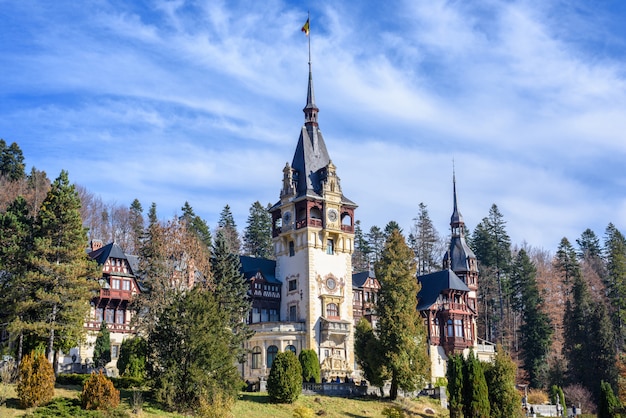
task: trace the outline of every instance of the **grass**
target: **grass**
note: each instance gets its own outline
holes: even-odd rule
[[[301,395],[297,401],[292,404],[270,404],[266,393],[241,393],[234,405],[232,413],[234,418],[292,418],[296,412],[309,411],[314,417],[337,418],[358,418],[383,417],[383,411],[387,408],[395,406],[405,411],[407,417],[432,418],[449,417],[448,412],[440,407],[437,402],[424,398],[417,400],[399,400],[394,402],[372,398],[360,399],[351,399],[323,396],[307,396]],[[132,417],[161,417],[178,418],[183,416],[162,411],[144,395],[142,408],[140,414],[132,414],[133,392],[129,390],[121,390],[122,408]],[[14,385],[10,385],[6,403],[0,406],[0,417],[5,418],[22,417],[33,413],[36,409],[32,408],[25,410],[20,408]],[[69,402],[58,401],[54,404],[71,404],[77,400],[82,389],[78,386],[56,386],[55,391],[55,398],[66,398]],[[427,409],[434,411],[434,413],[425,413]]]

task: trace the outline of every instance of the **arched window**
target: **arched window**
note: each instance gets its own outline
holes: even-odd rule
[[[322,219],[322,215],[321,210],[317,207],[312,207],[310,210],[310,217],[313,219]]]
[[[261,347],[257,346],[255,346],[252,350],[252,360],[251,365],[252,369],[260,369],[261,367],[261,357],[262,351]]]
[[[435,318],[434,321],[434,336],[439,337],[440,332],[439,327],[440,326],[439,322],[439,318]]]
[[[290,351],[294,353],[295,355],[296,353],[296,347],[293,345],[288,345],[287,347],[286,345],[285,351]]]
[[[339,309],[337,304],[333,303],[329,303],[326,307],[326,316],[330,318],[331,317],[339,318]]]
[[[274,345],[271,346],[267,348],[267,360],[266,362],[267,368],[271,368],[271,367],[276,356],[278,352],[278,348]]]

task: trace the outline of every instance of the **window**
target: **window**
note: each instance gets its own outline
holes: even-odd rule
[[[252,369],[260,369],[261,367],[261,356],[262,352],[261,347],[257,346],[255,346],[252,350],[252,361],[251,365]]]
[[[288,345],[285,349],[285,351],[290,351],[294,353],[295,355],[296,353],[296,347],[293,345]]]
[[[252,323],[256,323],[260,322],[260,309],[258,308],[253,308],[252,311]]]
[[[456,319],[454,320],[455,332],[455,336],[459,338],[463,337],[463,324],[461,319]]]
[[[439,336],[440,333],[439,328],[439,318],[435,318],[434,321],[434,336],[440,337]]]
[[[292,257],[295,255],[295,248],[294,243],[295,242],[291,241],[289,243],[289,256]]]
[[[294,279],[288,281],[288,287],[289,291],[292,291],[297,290],[297,281]]]
[[[289,306],[289,321],[294,322],[298,321],[297,320],[297,307],[296,305],[293,305]]]
[[[124,324],[125,320],[125,311],[123,310],[118,310],[116,313],[116,322],[119,324]]]
[[[329,303],[328,305],[327,303],[326,311],[327,317],[339,317],[339,312],[338,305],[334,303]]]
[[[104,310],[101,308],[97,308],[96,311],[96,321],[98,322],[102,322],[104,318]]]
[[[122,285],[123,286],[123,290],[128,291],[130,291],[130,281],[128,280],[123,280]]]
[[[331,255],[334,254],[334,242],[332,239],[328,239],[327,242],[326,253]]]
[[[276,356],[278,352],[278,348],[273,345],[267,348],[267,368],[271,368],[271,367]]]
[[[113,324],[114,322],[114,310],[112,309],[106,309],[106,322],[109,324]]]
[[[268,309],[264,308],[262,308],[261,311],[261,322],[269,322],[269,313]]]
[[[111,283],[111,287],[114,289],[120,289],[120,280],[118,279],[112,279]]]
[[[447,336],[449,337],[453,337],[453,323],[451,319],[450,318],[447,322]]]
[[[271,322],[275,322],[279,321],[278,312],[278,310],[276,309],[270,309],[269,312],[269,319]]]
[[[111,345],[111,358],[114,359],[118,358],[119,354],[119,350],[120,346],[118,345]]]

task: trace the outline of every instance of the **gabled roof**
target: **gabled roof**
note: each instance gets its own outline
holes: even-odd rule
[[[259,272],[260,272],[268,283],[281,284],[283,283],[276,278],[276,260],[246,256],[240,256],[241,270],[244,275],[244,278],[248,281],[252,278]]]
[[[89,257],[95,260],[100,265],[104,264],[108,258],[127,259],[127,257],[121,247],[116,243],[112,242],[96,250],[89,253]]]
[[[365,272],[354,273],[352,276],[352,287],[355,288],[359,288],[363,287],[369,277],[376,279],[375,278],[375,276],[373,272],[369,271],[363,271]]]
[[[471,291],[464,282],[451,270],[443,270],[441,271],[421,276],[417,278],[422,287],[418,293],[418,301],[417,310],[423,310],[427,309],[434,304],[441,293],[445,290],[456,290],[468,292]]]

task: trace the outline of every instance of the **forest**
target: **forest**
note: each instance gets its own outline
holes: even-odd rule
[[[512,243],[507,233],[505,217],[494,203],[474,229],[465,231],[465,237],[479,264],[478,333],[479,339],[498,344],[508,352],[518,367],[515,381],[530,388],[548,389],[555,385],[563,389],[567,399],[592,411],[599,398],[602,381],[608,383],[622,402],[626,401],[626,367],[624,354],[626,309],[626,237],[609,220],[604,231],[583,230],[578,237],[563,237],[554,252],[534,247],[528,243]],[[223,253],[272,258],[271,220],[267,204],[252,203],[245,227],[239,231],[228,204],[224,206],[217,225],[212,226],[196,214],[189,202],[181,202],[181,214],[167,221],[158,220],[156,204],[152,203],[146,216],[141,202],[136,199],[127,206],[105,202],[94,192],[75,184],[81,223],[86,233],[85,247],[90,239],[118,243],[128,254],[147,255],[152,248],[147,248],[146,231],[157,224],[174,234],[181,221],[208,250],[212,252],[218,240]],[[9,252],[15,217],[27,212],[31,218],[45,218],[46,205],[42,205],[51,188],[69,181],[65,172],[53,183],[45,172],[33,167],[27,174],[22,153],[17,143],[9,144],[0,139],[0,245],[3,249],[0,267],[3,271],[11,266],[11,257],[18,256]],[[355,272],[373,270],[381,258],[386,240],[394,230],[400,231],[413,252],[418,276],[441,270],[443,257],[449,242],[449,234],[438,230],[432,223],[426,203],[419,203],[413,223],[406,232],[392,219],[383,227],[373,226],[367,231],[362,230],[360,221],[356,221],[353,266]]]

